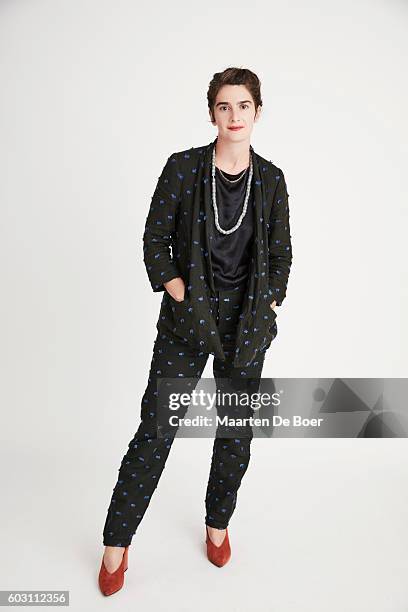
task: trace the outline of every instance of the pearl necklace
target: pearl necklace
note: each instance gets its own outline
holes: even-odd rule
[[[215,224],[218,231],[222,233],[227,235],[233,233],[239,228],[246,213],[250,194],[251,184],[253,173],[253,169],[252,156],[250,153],[250,169],[246,192],[243,208],[242,212],[235,226],[228,230],[221,228],[218,218],[218,210],[216,202],[216,189],[215,166],[215,147],[214,145],[212,155],[212,201],[214,210],[215,220]]]

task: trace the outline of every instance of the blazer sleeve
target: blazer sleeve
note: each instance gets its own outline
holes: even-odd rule
[[[165,291],[164,283],[181,275],[171,253],[170,249],[176,226],[177,209],[181,198],[181,182],[182,176],[179,171],[177,156],[174,152],[168,159],[158,180],[151,202],[145,225],[143,237],[143,257],[149,280],[154,292]]]
[[[268,244],[269,250],[269,287],[272,292],[271,301],[276,300],[278,306],[280,306],[285,298],[289,275],[292,262],[292,250],[290,230],[288,195],[285,177],[281,169],[277,176],[278,183],[275,192],[269,222],[270,223]]]

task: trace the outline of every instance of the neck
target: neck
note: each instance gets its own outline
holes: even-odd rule
[[[250,152],[250,144],[249,139],[239,142],[232,142],[218,135],[215,145],[215,155],[217,168],[218,167],[225,170],[226,172],[239,170],[249,166]]]

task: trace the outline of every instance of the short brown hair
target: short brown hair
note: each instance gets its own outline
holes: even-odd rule
[[[257,110],[259,106],[262,106],[262,102],[260,90],[261,83],[257,75],[249,69],[233,67],[229,67],[222,72],[215,73],[209,85],[207,94],[208,106],[213,121],[214,119],[214,108],[216,97],[220,89],[225,85],[245,85],[251,94],[255,104],[255,109]]]

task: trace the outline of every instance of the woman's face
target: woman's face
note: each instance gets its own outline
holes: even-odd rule
[[[255,103],[248,89],[243,85],[224,85],[219,91],[216,97],[213,111],[214,117],[213,125],[217,125],[218,129],[218,134],[221,138],[237,142],[244,140],[249,140],[254,124],[258,119],[261,107],[259,107],[256,115],[255,110]],[[234,126],[242,128],[238,130],[229,129]]]

